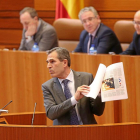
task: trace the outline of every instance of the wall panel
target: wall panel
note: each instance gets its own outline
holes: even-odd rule
[[[25,1],[19,0],[11,0],[13,1],[9,0],[1,0],[0,3],[0,11],[8,11],[6,10],[11,11],[20,10],[25,7],[30,6],[28,7],[33,7],[34,5],[34,0],[23,0]]]
[[[97,10],[102,11],[134,11],[139,9],[139,7],[140,1],[138,0],[118,0],[120,1],[116,0],[100,0],[96,1],[98,0],[93,0],[91,3],[91,5],[95,7]]]
[[[37,10],[43,10],[41,11],[46,10],[52,11],[53,10],[54,12],[56,5],[56,0],[40,0],[42,1],[38,0],[34,0],[34,8]]]
[[[15,44],[20,44],[21,39],[22,35],[22,30],[14,30],[14,31],[11,29],[9,30],[5,29],[7,30],[2,29],[4,30],[0,30],[0,36],[1,34],[0,39],[0,45],[8,44],[6,45],[10,44],[17,45]]]
[[[10,29],[14,31],[17,29],[22,29],[22,24],[20,22],[19,18],[4,18],[2,19],[1,17],[0,22],[0,28],[3,30],[9,30]]]
[[[41,0],[43,1],[37,0],[26,0],[22,1],[14,0],[13,1],[9,0],[1,0],[0,2],[0,32],[2,32],[1,30],[3,30],[4,35],[0,38],[0,46],[2,45],[6,45],[10,43],[11,45],[16,44],[14,45],[19,45],[20,43],[20,39],[18,38],[22,36],[18,34],[17,33],[17,29],[20,30],[18,29],[22,30],[22,26],[19,20],[19,11],[25,7],[27,6],[34,7],[37,11],[40,18],[51,24],[53,24],[55,17],[56,0]],[[85,6],[94,6],[97,10],[98,11],[103,23],[110,27],[110,28],[114,30],[114,26],[115,22],[122,19],[133,20],[134,13],[139,9],[140,1],[136,0],[110,0],[84,0],[85,4]],[[5,42],[6,38],[8,41],[9,42]],[[11,35],[9,35],[9,29]],[[9,36],[10,37],[12,38],[9,39]],[[14,32],[16,33],[11,33]],[[12,39],[15,38],[17,39]]]

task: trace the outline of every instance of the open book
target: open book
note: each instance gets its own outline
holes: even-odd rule
[[[118,62],[120,63],[116,63],[109,65],[107,68],[104,64],[100,64],[94,80],[91,84],[90,87],[90,92],[86,95],[85,96],[94,98],[95,99],[101,90],[101,92],[102,102],[116,100],[126,99],[128,98],[125,79],[124,73],[123,64],[122,62]]]

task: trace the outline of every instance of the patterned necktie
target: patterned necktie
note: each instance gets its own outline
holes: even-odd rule
[[[77,115],[75,108],[74,106],[70,111],[70,125],[78,125],[79,123]],[[69,80],[68,79],[64,79],[66,80],[63,80],[64,86],[64,92],[66,99],[68,99],[72,97],[72,96],[69,89],[67,83],[68,85]]]

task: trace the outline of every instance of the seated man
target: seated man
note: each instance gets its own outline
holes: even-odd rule
[[[20,22],[22,23],[23,27],[23,31],[21,43],[19,49],[20,50],[32,50],[32,48],[35,42],[37,43],[39,47],[39,51],[45,51],[57,46],[58,46],[58,42],[56,32],[54,28],[54,27],[42,20],[43,19],[38,18],[38,15],[35,9],[28,7],[27,7],[20,11]]]
[[[93,81],[93,75],[89,73],[83,72],[77,72],[71,69],[70,67],[71,63],[69,51],[64,48],[60,47],[56,47],[48,51],[47,60],[46,59],[48,70],[49,68],[49,72],[53,78],[42,84],[43,95],[44,97],[44,104],[46,111],[46,116],[52,120],[54,125],[70,125],[95,124],[97,123],[95,119],[94,114],[99,116],[102,115],[103,111],[104,111],[105,103],[101,102],[101,98],[100,93],[95,99],[83,96],[86,94],[90,91],[90,87],[89,86]],[[84,91],[84,95],[82,94]]]
[[[108,27],[102,23],[101,22],[100,18],[96,10],[92,7],[86,7],[80,11],[79,14],[79,18],[81,21],[85,30],[83,30],[80,36],[80,41],[78,45],[74,51],[75,52],[80,52],[89,53],[89,51],[92,43],[93,45],[94,43],[94,49],[97,50],[97,53],[102,54],[108,54],[109,52],[113,52],[117,54],[121,53],[122,51],[121,45],[120,44],[114,32]]]
[[[123,52],[119,54],[132,55],[140,55],[140,10],[136,12],[134,16],[134,27],[136,31],[134,34],[133,39],[133,40],[129,46],[124,52]]]

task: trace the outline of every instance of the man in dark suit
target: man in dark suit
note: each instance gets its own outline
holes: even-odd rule
[[[43,19],[38,18],[38,15],[35,9],[29,7],[25,7],[24,9],[20,11],[20,22],[22,23],[23,27],[23,31],[21,43],[19,49],[20,50],[32,50],[32,48],[35,42],[37,43],[39,47],[39,51],[45,51],[53,48],[54,47],[58,46],[58,42],[56,32],[53,26],[42,20]]]
[[[140,10],[136,12],[134,16],[134,27],[136,31],[134,34],[133,39],[133,40],[129,46],[124,52],[123,52],[119,54],[132,55],[140,55]]]
[[[75,123],[71,123],[71,119],[73,115],[71,113],[74,109],[76,116],[77,120],[77,124],[95,124],[97,123],[94,117],[94,114],[98,115],[102,115],[103,111],[104,111],[105,103],[101,102],[101,98],[99,94],[96,99],[86,97],[81,93],[83,93],[87,94],[90,90],[90,89],[89,85],[93,82],[93,78],[92,74],[84,72],[77,72],[71,69],[70,67],[71,63],[69,53],[65,48],[57,47],[48,51],[47,62],[47,66],[52,77],[53,78],[49,80],[43,84],[42,85],[43,94],[44,98],[44,104],[46,111],[46,116],[52,120],[53,120],[53,125],[70,125]],[[67,78],[68,84],[67,83],[68,89],[66,90],[63,80],[64,82]],[[66,91],[70,91],[71,97],[72,98],[67,98]]]
[[[97,53],[102,54],[108,54],[109,52],[113,52],[117,54],[121,53],[122,51],[122,49],[118,40],[114,32],[108,27],[102,23],[101,22],[100,18],[96,10],[92,7],[86,7],[80,11],[79,14],[79,18],[81,21],[85,30],[83,30],[80,36],[80,41],[78,45],[74,51],[75,52],[80,52],[89,53],[91,41],[93,45],[94,43],[94,49],[97,50]],[[89,37],[92,36],[92,39]]]

